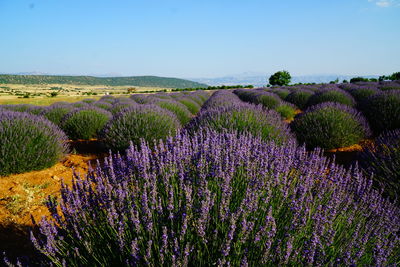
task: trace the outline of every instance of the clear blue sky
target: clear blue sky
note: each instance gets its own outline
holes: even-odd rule
[[[387,74],[400,70],[400,0],[310,0],[306,1],[294,0],[279,1],[261,0],[61,0],[0,0],[0,73],[41,72],[56,74],[96,74],[151,75],[182,77],[213,77],[250,72],[270,73],[284,68],[295,75],[320,74],[348,74],[352,75]]]

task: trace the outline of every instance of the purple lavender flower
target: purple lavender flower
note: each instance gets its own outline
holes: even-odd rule
[[[55,264],[83,264],[87,262],[106,265],[123,265],[128,262],[133,265],[176,265],[195,264],[204,265],[221,263],[239,266],[263,264],[270,265],[333,265],[337,264],[374,265],[392,265],[399,261],[399,251],[400,210],[372,188],[372,183],[355,168],[348,170],[335,164],[321,155],[321,151],[306,152],[305,147],[297,147],[293,141],[281,146],[247,134],[223,133],[206,130],[193,135],[183,132],[158,143],[153,149],[144,141],[140,147],[130,146],[125,155],[111,155],[84,177],[77,176],[72,187],[63,185],[58,209],[52,211],[62,211],[56,222],[49,219],[40,226],[43,236],[33,236],[34,245]],[[79,249],[80,257],[73,256],[74,247]],[[106,218],[110,216],[115,219],[110,224]],[[80,239],[73,227],[79,228]]]

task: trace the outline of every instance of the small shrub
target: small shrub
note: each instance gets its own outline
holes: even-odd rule
[[[283,100],[291,93],[291,91],[287,89],[275,88],[274,89],[270,89],[271,92],[277,95]]]
[[[111,104],[115,101],[115,98],[113,96],[109,95],[104,95],[106,96],[103,96],[98,100],[102,102],[107,102]]]
[[[220,90],[221,91],[216,91],[203,105],[201,109],[201,110],[205,110],[210,109],[221,107],[226,107],[234,105],[240,105],[244,104],[244,102],[240,100],[240,98],[235,94],[230,91]]]
[[[91,104],[97,101],[95,99],[87,98],[88,99],[84,99],[81,101],[89,104]]]
[[[175,114],[178,119],[182,125],[186,125],[190,120],[192,116],[192,114],[185,105],[179,102],[171,100],[159,100],[152,103],[162,108],[170,111]]]
[[[92,107],[86,108],[76,109],[64,116],[61,123],[61,127],[65,132],[70,139],[75,140],[82,139],[86,139],[96,138],[98,133],[102,130],[105,125],[110,119],[113,115],[109,112],[98,108]]]
[[[364,149],[360,156],[360,164],[363,170],[368,176],[372,177],[379,186],[379,188],[383,188],[386,194],[392,199],[400,203],[400,129],[387,132],[381,135],[376,139],[375,144],[371,144]]]
[[[180,124],[175,115],[171,112],[154,105],[136,105],[123,110],[119,113],[115,115],[113,119],[105,126],[101,134],[101,136],[106,146],[114,151],[123,151],[129,147],[130,142],[136,145],[140,144],[142,138],[148,142],[153,142],[153,140],[164,139],[168,136],[173,135],[180,128]]]
[[[349,171],[330,162],[316,151],[309,153],[291,143],[286,146],[278,146],[247,135],[209,133],[191,135],[181,134],[157,145],[153,150],[145,143],[140,148],[130,147],[125,156],[114,155],[107,158],[104,165],[99,166],[86,177],[76,177],[72,187],[64,186],[61,191],[63,201],[48,200],[47,204],[52,217],[42,221],[40,227],[41,235],[32,235],[31,239],[36,248],[49,260],[43,266],[209,266],[214,264],[221,266],[395,266],[399,261],[400,210],[371,188],[371,183],[356,169]]]
[[[92,106],[106,110],[110,110],[111,109],[113,105],[110,103],[108,102],[98,101],[93,103],[92,102]]]
[[[343,90],[339,89],[325,89],[317,92],[309,98],[307,105],[307,107],[314,105],[320,104],[324,102],[333,102],[343,104],[352,107],[355,105],[355,101],[353,97],[350,94]]]
[[[91,106],[87,103],[85,102],[80,101],[82,102],[76,102],[69,104],[75,108],[86,108]]]
[[[148,103],[147,96],[148,95],[139,94],[135,94],[130,96],[130,99],[134,100],[136,103],[141,104],[146,104]]]
[[[290,120],[294,118],[296,113],[296,107],[293,105],[289,103],[286,103],[282,102],[279,106],[275,108],[275,112],[276,110],[282,117],[283,118],[287,120]]]
[[[46,111],[46,107],[44,106],[32,106],[26,110],[26,112],[34,115],[38,115],[42,114],[45,109]]]
[[[34,106],[30,104],[17,104],[15,105],[2,105],[2,108],[5,109],[12,111],[19,112],[26,112]]]
[[[326,102],[309,108],[303,113],[298,115],[291,124],[292,129],[296,134],[297,138],[300,143],[305,143],[310,148],[320,147],[326,149],[331,149],[345,147],[357,144],[363,139],[371,135],[370,129],[366,120],[357,110],[342,104],[330,102]]]
[[[375,133],[378,134],[388,130],[394,130],[400,128],[400,90],[395,90],[391,91],[385,91],[374,95],[369,97],[360,103],[360,108],[370,123],[371,126]]]
[[[129,107],[137,105],[137,103],[133,101],[129,102],[118,102],[113,104],[108,110],[114,115]]]
[[[389,81],[391,82],[383,82],[379,83],[379,89],[383,91],[392,90],[400,90],[400,82],[396,81],[398,82]]]
[[[363,101],[367,98],[378,93],[379,91],[379,90],[373,87],[359,87],[361,88],[353,89],[349,90],[349,92],[354,98],[358,103]]]
[[[44,169],[52,166],[64,157],[68,149],[66,142],[67,138],[63,132],[55,125],[43,117],[32,115],[27,113],[4,110],[0,110],[0,176],[36,170]]]
[[[286,124],[282,120],[280,115],[276,111],[264,109],[261,105],[256,106],[249,104],[242,104],[244,105],[223,107],[207,110],[201,113],[190,122],[187,128],[192,132],[195,132],[204,128],[208,129],[209,128],[221,132],[228,130],[229,131],[236,131],[240,134],[247,132],[255,136],[260,136],[263,140],[268,141],[272,140],[280,144],[290,141],[294,138]]]
[[[260,104],[267,108],[268,109],[274,109],[280,105],[281,104],[281,100],[278,96],[273,93],[264,91],[265,90],[258,90],[238,89],[240,90],[235,90],[234,93],[238,95],[241,100],[252,103],[253,104]]]
[[[181,97],[176,100],[186,106],[189,111],[193,114],[197,114],[200,110],[201,106],[191,99],[187,97]]]
[[[295,105],[301,109],[302,110],[304,110],[307,106],[308,101],[310,97],[314,94],[314,92],[309,90],[303,89],[299,89],[290,93],[284,100]]]
[[[74,109],[72,106],[60,103],[61,104],[58,104],[52,105],[46,108],[41,114],[41,115],[45,117],[49,120],[55,124],[59,126],[61,125],[61,121],[63,117]]]

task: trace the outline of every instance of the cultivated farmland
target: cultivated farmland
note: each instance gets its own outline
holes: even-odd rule
[[[76,102],[57,102],[47,106],[24,104],[0,105],[0,236],[4,236],[0,249],[5,251],[5,261],[21,261],[30,264],[81,266],[194,265],[273,266],[277,265],[370,266],[396,266],[400,260],[400,81],[342,84],[319,84],[250,89],[144,94],[117,96],[88,97]]]

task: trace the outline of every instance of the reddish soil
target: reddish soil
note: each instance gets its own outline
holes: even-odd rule
[[[12,175],[0,178],[0,266],[2,261],[2,252],[5,251],[10,258],[14,258],[18,256],[30,256],[34,255],[34,250],[30,241],[29,234],[36,224],[41,220],[43,216],[48,216],[49,212],[44,204],[45,199],[49,196],[59,196],[61,181],[67,184],[71,184],[73,171],[83,174],[87,173],[88,169],[88,162],[92,161],[92,167],[96,159],[100,159],[105,156],[104,151],[100,148],[95,140],[89,141],[79,141],[71,142],[72,150],[85,154],[69,154],[63,161],[58,163],[52,167],[44,170]]]
[[[351,145],[353,146],[339,148],[326,151],[325,150],[325,155],[329,157],[331,157],[335,156],[335,162],[345,166],[349,166],[356,160],[358,153],[362,151],[365,147],[371,145],[369,144],[373,144],[374,141],[370,139],[365,139],[367,140],[362,140],[359,144]]]

